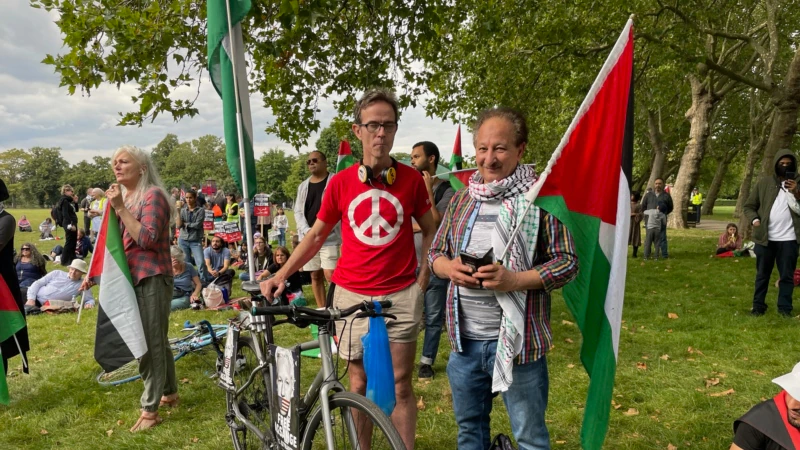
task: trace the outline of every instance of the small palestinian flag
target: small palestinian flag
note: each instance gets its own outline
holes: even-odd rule
[[[95,359],[106,372],[111,372],[133,360],[142,357],[147,351],[143,328],[131,276],[123,246],[118,220],[113,208],[109,207],[107,203],[103,217],[103,221],[97,240],[88,275],[92,279],[102,275],[99,285],[99,307],[96,331]]]
[[[336,169],[337,173],[355,164],[355,160],[352,154],[351,148],[348,141],[342,140],[339,145],[337,162]]]
[[[581,436],[582,449],[601,449],[607,430],[617,359],[627,264],[627,239],[629,233],[633,130],[633,23],[629,20],[626,26],[542,175],[541,192],[534,186],[528,194],[529,199],[536,198],[535,204],[557,217],[570,231],[573,237],[580,266],[578,277],[563,288],[563,295],[582,333],[581,360],[590,378]],[[575,180],[585,180],[588,186]]]
[[[25,319],[17,304],[11,291],[2,276],[0,276],[0,343],[9,339],[13,339],[15,334],[26,327]],[[8,405],[10,400],[5,375],[5,371],[0,368],[0,404]]]
[[[459,124],[449,167],[452,172],[451,172],[449,181],[454,190],[458,190],[468,185],[469,179],[476,170],[470,170],[462,171],[463,163],[461,144],[461,128]]]

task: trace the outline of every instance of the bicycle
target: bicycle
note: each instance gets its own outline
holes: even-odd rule
[[[242,288],[251,294],[254,307],[248,312],[243,312],[238,319],[232,319],[227,332],[223,367],[219,375],[219,386],[226,391],[227,421],[235,450],[260,449],[325,449],[330,450],[347,448],[362,449],[405,449],[405,445],[390,420],[379,407],[363,396],[346,391],[335,371],[330,338],[333,322],[360,312],[356,317],[395,317],[389,314],[376,312],[372,303],[367,302],[342,310],[335,308],[320,310],[294,305],[263,306],[268,302],[259,293],[258,283],[245,283]],[[301,328],[315,323],[319,329],[318,340],[298,344],[287,350],[274,345],[273,327],[284,323],[290,323]],[[299,352],[319,347],[322,366],[304,396],[299,395]],[[293,378],[285,371],[287,351],[292,356],[289,366],[294,368]],[[384,309],[392,306],[390,301],[379,302]],[[287,316],[286,320],[275,320],[275,315]],[[241,335],[240,331],[249,331],[249,336]]]
[[[169,344],[176,362],[189,353],[198,352],[213,344],[213,348],[217,354],[217,373],[222,359],[222,353],[219,336],[224,336],[228,329],[228,325],[212,325],[206,320],[202,320],[196,324],[191,324],[187,320],[182,331],[189,331],[189,333],[181,337],[170,339]],[[110,373],[104,370],[95,378],[99,384],[105,386],[114,386],[134,381],[141,378],[139,371],[139,361],[135,359]]]

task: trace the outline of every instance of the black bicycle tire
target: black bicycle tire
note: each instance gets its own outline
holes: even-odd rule
[[[116,386],[137,380],[141,378],[138,368],[139,366],[139,361],[135,359],[110,373],[106,373],[104,369],[97,375],[96,380],[101,386]],[[184,351],[175,352],[173,348],[174,361],[177,361],[188,353]]]
[[[333,420],[337,419],[336,413],[342,408],[356,409],[369,418],[374,425],[373,436],[376,429],[380,430],[386,438],[386,447],[377,448],[389,448],[395,450],[407,450],[399,434],[390,420],[377,405],[361,395],[349,392],[340,392],[333,395],[330,400],[330,407]],[[323,445],[326,443],[322,423],[322,410],[320,405],[315,410],[308,421],[302,444],[304,450],[313,450],[315,435],[320,431]],[[336,449],[352,448],[347,446],[339,446],[337,441]],[[341,437],[346,439],[346,436],[335,436],[337,440]],[[370,447],[374,450],[376,446]]]
[[[257,425],[261,431],[268,431],[271,426],[271,420],[269,406],[269,389],[267,389],[267,377],[263,372],[258,375],[248,390],[242,394],[247,405],[239,404],[240,413],[247,414],[252,410],[264,412],[260,415],[255,417],[247,417],[250,421]],[[249,432],[241,423],[235,428],[237,421],[232,409],[232,404],[236,400],[230,391],[226,391],[226,405],[231,437],[233,445],[236,450],[247,450],[259,448],[264,448],[263,443],[257,440],[253,441],[257,446],[248,445],[247,437]],[[252,360],[246,358],[245,366],[237,369],[234,375],[234,386],[238,389],[249,376],[253,369],[259,364],[252,338],[245,336],[240,336],[237,345],[237,356],[244,348],[253,356]],[[249,393],[254,398],[247,398]],[[238,364],[238,361],[233,363]]]

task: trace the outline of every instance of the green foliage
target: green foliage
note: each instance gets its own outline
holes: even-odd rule
[[[92,164],[84,160],[74,165],[64,174],[63,178],[64,184],[70,184],[74,189],[79,198],[83,198],[87,188],[100,188],[104,190],[108,188],[115,180],[111,167],[111,161],[110,157],[106,157],[94,156]]]
[[[56,147],[50,148],[34,147],[29,150],[29,156],[20,173],[22,180],[22,190],[31,196],[34,203],[39,206],[47,206],[55,203],[61,197],[60,189],[63,184],[63,178],[70,164],[60,156],[61,149]]]
[[[170,133],[156,145],[151,154],[153,162],[160,174],[164,174],[166,167],[166,162],[172,152],[179,144],[178,137],[175,135]]]
[[[25,197],[23,187],[23,169],[30,157],[28,153],[21,149],[10,149],[0,153],[0,177],[5,183],[11,196],[9,205],[13,205],[20,201]]]
[[[403,106],[415,105],[422,92],[417,83],[416,55],[438,31],[440,2],[340,2],[332,0],[294,1],[261,0],[253,2],[253,9],[243,23],[246,50],[251,56],[251,90],[262,94],[265,106],[276,116],[275,122],[266,125],[266,131],[297,147],[307,144],[307,136],[320,128],[317,104],[320,98],[333,98],[340,112],[345,113],[353,106],[353,94],[378,85],[396,88]],[[205,4],[191,0],[164,0],[157,2],[46,0],[31,0],[32,7],[59,12],[57,23],[63,35],[64,53],[56,55],[47,55],[42,62],[52,66],[71,95],[79,91],[89,95],[102,84],[122,85],[129,82],[137,86],[137,94],[131,98],[137,109],[121,114],[120,125],[140,125],[164,113],[177,120],[198,114],[194,100],[170,95],[186,86],[197,87],[206,65]]]
[[[166,158],[164,169],[161,174],[166,187],[176,187],[183,186],[188,187],[193,184],[203,185],[207,179],[215,179],[218,188],[228,192],[236,189],[227,166],[225,145],[221,138],[211,135],[205,135],[191,141],[183,142],[173,147]],[[161,142],[172,141],[170,134]]]
[[[282,190],[289,199],[295,200],[297,196],[297,190],[299,186],[309,175],[309,174],[306,164],[308,154],[301,154],[293,163],[290,169],[288,176],[282,184]]]
[[[284,183],[291,171],[298,158],[292,155],[286,155],[281,149],[270,149],[262,155],[256,162],[256,171],[258,182],[258,191],[265,193],[270,194],[270,201],[277,203],[281,203],[289,199],[294,197],[294,193],[286,192],[284,187]]]

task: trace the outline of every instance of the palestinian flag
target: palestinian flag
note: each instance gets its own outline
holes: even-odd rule
[[[463,163],[461,144],[461,129],[459,124],[449,167],[452,172],[451,172],[449,181],[454,190],[456,191],[468,185],[469,179],[476,170],[472,170],[462,171]]]
[[[342,140],[339,145],[337,163],[335,172],[339,172],[355,164],[355,160],[352,154],[351,148],[348,141]]]
[[[538,182],[540,193],[535,185],[528,194],[529,199],[536,199],[535,204],[557,217],[571,231],[579,259],[580,269],[577,278],[563,288],[563,295],[583,335],[581,359],[590,379],[581,437],[582,448],[592,450],[601,448],[607,431],[617,358],[627,264],[627,240],[629,232],[633,125],[633,27],[630,19],[585,99]]]
[[[0,277],[0,342],[13,338],[15,334],[26,327],[25,319],[17,304],[15,299],[10,289],[1,275]],[[5,371],[0,368],[0,404],[9,405],[9,395],[5,375]]]
[[[223,114],[227,164],[231,174],[239,189],[246,198],[252,198],[256,192],[256,172],[253,151],[253,130],[249,99],[249,91],[244,54],[244,48],[240,21],[250,12],[251,0],[229,0],[230,21],[233,27],[229,34],[227,0],[208,0],[207,5],[208,68],[213,86],[223,101]],[[242,170],[243,166],[246,173],[247,193],[243,187]],[[239,126],[241,126],[242,147],[239,146]],[[237,101],[241,114],[237,117]],[[234,64],[236,71],[234,75]]]
[[[123,246],[118,220],[113,208],[106,206],[90,266],[88,276],[93,279],[101,275],[98,300],[99,307],[96,332],[95,359],[106,372],[111,372],[131,361],[139,358],[147,352],[143,328],[131,276]]]

